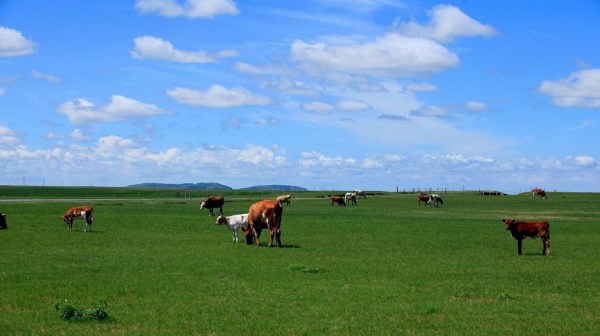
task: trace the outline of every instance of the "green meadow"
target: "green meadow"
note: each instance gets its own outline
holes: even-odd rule
[[[63,188],[61,197],[56,195],[57,189],[32,188],[20,196],[9,193],[20,188],[0,189],[6,202],[0,203],[0,212],[8,214],[8,230],[0,230],[0,335],[147,335],[151,334],[246,335],[282,334],[297,335],[337,334],[344,335],[454,335],[585,335],[600,333],[600,194],[557,193],[544,200],[526,195],[493,197],[464,194],[442,194],[445,204],[439,208],[418,206],[415,194],[387,193],[358,201],[358,206],[330,207],[326,192],[293,193],[299,197],[284,209],[282,225],[282,249],[267,248],[268,233],[264,230],[260,247],[232,243],[232,233],[198,208],[203,194],[192,194],[192,199],[148,191],[138,199],[136,190],[116,201],[111,188],[98,188],[88,197],[84,188]],[[501,218],[550,221],[551,234],[551,256],[542,256],[541,240],[525,240],[522,257],[517,255],[517,243],[504,228]],[[72,322],[61,320],[53,305],[66,299],[81,310],[96,307],[101,300],[107,301],[109,320]],[[227,191],[225,215],[246,213],[251,203],[277,194]],[[93,233],[83,233],[84,221],[77,220],[71,233],[59,216],[76,204],[94,207]],[[78,198],[82,201],[56,201],[51,198]],[[38,189],[46,195],[26,195]],[[40,198],[23,203],[16,198]]]

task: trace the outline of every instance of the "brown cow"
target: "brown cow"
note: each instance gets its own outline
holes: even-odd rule
[[[213,211],[214,208],[219,208],[220,210],[219,215],[224,215],[223,210],[224,201],[224,197],[222,196],[212,196],[214,197],[210,197],[205,201],[200,204],[200,210],[207,208],[209,209],[209,216],[215,216],[214,212]]]
[[[429,201],[429,197],[426,195],[419,194],[418,197],[418,204],[420,207],[420,203],[423,202],[424,202],[426,206],[427,205]]]
[[[532,189],[533,199],[537,195],[541,196],[543,199],[547,199],[547,196],[544,190],[535,188],[537,189]]]
[[[6,214],[1,214],[0,212],[0,230],[3,229],[8,229],[6,222]]]
[[[344,200],[344,197],[333,195],[335,196],[330,196],[331,202],[331,206],[334,206],[334,203],[337,203],[339,207],[340,206],[346,206],[346,204]]]
[[[522,251],[522,240],[526,238],[533,239],[540,237],[543,243],[543,250],[542,254],[546,254],[546,248],[548,256],[550,253],[550,236],[549,223],[544,221],[530,222],[517,222],[512,219],[501,219],[506,225],[506,230],[510,231],[512,236],[518,241],[518,254],[521,255]]]
[[[88,232],[88,225],[89,227],[89,232],[92,232],[93,213],[93,209],[88,206],[80,206],[78,207],[74,207],[69,209],[64,215],[60,217],[68,226],[68,230],[72,232],[73,221],[76,219],[82,219],[86,221],[86,225],[84,231],[84,232]]]
[[[255,238],[255,245],[260,246],[259,238],[263,228],[267,228],[270,232],[270,239],[268,247],[272,246],[274,237],[276,241],[276,247],[281,247],[281,241],[280,237],[281,231],[280,226],[281,224],[283,208],[277,200],[262,200],[250,206],[248,214],[248,223],[246,227],[240,227],[245,234],[247,244],[251,246],[253,238]]]
[[[276,200],[282,205],[284,204],[282,203],[286,203],[289,208],[291,202],[290,201],[292,197],[292,195],[280,195],[282,196],[278,196]]]

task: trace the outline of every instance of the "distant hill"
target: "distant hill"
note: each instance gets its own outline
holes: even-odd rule
[[[219,190],[226,189],[228,190],[233,188],[217,183],[190,183],[174,184],[152,183],[143,183],[139,184],[131,185],[128,187],[134,187],[157,188],[166,188],[189,189],[215,189]]]
[[[282,185],[258,185],[260,186],[255,186],[244,188],[241,189],[248,190],[272,190],[293,191],[309,191],[306,189],[298,186]]]

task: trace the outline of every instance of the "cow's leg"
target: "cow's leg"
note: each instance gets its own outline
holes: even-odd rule
[[[276,229],[275,227],[270,227],[272,228],[269,228],[270,235],[270,239],[269,242],[268,247],[272,247],[272,244],[275,237]]]
[[[521,255],[522,253],[522,239],[518,239],[518,255]]]
[[[238,231],[236,228],[233,232],[233,242],[236,243],[238,242]]]
[[[219,214],[222,215],[223,215],[223,209],[221,205]]]
[[[280,239],[281,233],[281,229],[279,228],[277,228],[276,233],[276,246],[279,248],[281,248],[281,237]]]
[[[214,216],[213,208],[209,208],[209,216]]]
[[[254,229],[253,230],[255,238],[255,244],[257,247],[260,246],[260,240],[259,242],[260,235],[262,231],[262,229],[261,228],[257,229],[252,228]]]
[[[547,250],[547,255],[551,254],[550,253],[550,240],[547,236],[546,238],[542,238],[543,246],[543,250],[542,254],[545,255]]]
[[[245,231],[246,244],[248,245],[252,245],[253,243],[254,234],[254,230],[253,229],[251,230],[249,229]]]

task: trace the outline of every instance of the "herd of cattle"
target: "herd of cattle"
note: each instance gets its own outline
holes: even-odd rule
[[[247,214],[242,214],[230,216],[224,216],[223,207],[225,200],[223,196],[210,197],[200,204],[200,210],[209,209],[209,216],[215,216],[214,209],[219,208],[219,215],[215,224],[225,226],[233,232],[233,242],[238,243],[238,229],[245,233],[246,243],[250,245],[254,243],[257,246],[261,245],[259,239],[263,229],[268,229],[270,234],[269,247],[273,245],[274,240],[277,247],[281,247],[281,223],[284,203],[290,207],[292,195],[283,195],[274,200],[263,200],[251,205]],[[517,239],[518,247],[518,255],[522,254],[522,240],[527,238],[532,239],[540,237],[543,243],[543,249],[542,254],[550,255],[550,234],[549,223],[544,221],[528,222],[518,222],[513,219],[501,219],[506,225],[506,230],[510,231],[513,238]],[[86,222],[84,232],[92,232],[93,208],[85,205],[68,209],[66,213],[60,217],[68,226],[68,230],[72,231],[73,221],[80,218]],[[331,207],[336,203],[340,206],[346,206],[349,200],[351,205],[357,205],[357,198],[366,198],[366,194],[360,189],[344,195],[330,195]],[[436,194],[427,195],[419,194],[417,198],[419,207],[422,202],[430,206],[435,203],[436,208],[439,204],[444,204],[442,198]],[[541,189],[532,189],[533,197],[538,196],[547,199],[545,191]],[[0,214],[0,229],[7,229],[6,214]]]

